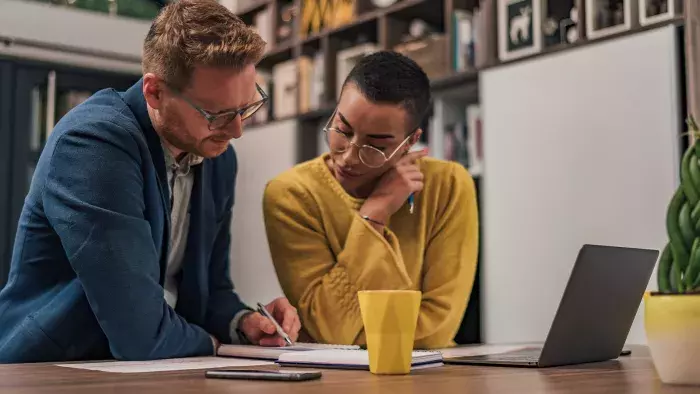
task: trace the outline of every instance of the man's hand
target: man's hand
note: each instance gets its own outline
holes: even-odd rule
[[[268,319],[259,313],[255,312],[249,314],[242,318],[239,324],[240,329],[251,343],[255,345],[275,347],[278,346],[285,346],[286,344],[283,338],[277,334],[274,324]],[[271,314],[289,336],[293,343],[297,340],[301,324],[296,308],[293,307],[286,298],[281,297],[274,300],[269,304],[265,306],[266,310]]]
[[[412,193],[416,193],[421,191],[423,187],[423,175],[416,164],[419,159],[427,155],[426,149],[421,151],[411,152],[405,155],[390,169],[382,176],[372,192],[359,211],[360,215],[365,215],[376,221],[384,223],[407,202],[408,198]]]

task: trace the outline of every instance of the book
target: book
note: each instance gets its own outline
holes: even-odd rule
[[[277,361],[281,366],[292,367],[307,367],[337,369],[350,369],[369,370],[369,354],[367,350],[356,350],[328,349],[326,350],[318,350],[303,352],[287,352],[280,355]],[[443,362],[442,352],[434,351],[413,351],[412,356],[412,370],[442,366]]]
[[[291,346],[279,347],[265,347],[250,345],[222,345],[218,348],[217,355],[223,357],[230,357],[251,359],[277,361],[280,356],[286,353],[292,353],[313,351],[320,350],[358,350],[361,348],[356,345],[336,345],[330,344],[300,343],[298,342]]]

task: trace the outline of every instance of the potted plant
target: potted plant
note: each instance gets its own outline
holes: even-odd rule
[[[649,347],[654,364],[660,378],[664,383],[700,385],[700,132],[692,115],[688,120],[689,132],[694,136],[694,141],[684,153],[681,166],[681,181],[668,206],[666,224],[669,240],[660,257],[657,274],[659,292],[645,293],[645,328]]]

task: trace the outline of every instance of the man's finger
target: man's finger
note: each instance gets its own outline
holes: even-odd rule
[[[261,316],[261,318],[258,324],[259,329],[266,334],[271,335],[276,333],[276,329],[274,325],[270,320],[266,318]]]
[[[295,321],[298,317],[297,312],[290,304],[285,310],[283,315],[282,326],[285,332],[289,333],[288,332],[292,330]]]
[[[291,306],[287,298],[283,297],[279,297],[267,305],[266,304],[266,308],[276,319],[280,317],[280,314],[283,314],[285,310]]]
[[[291,333],[289,333],[290,338],[294,343],[298,340],[300,329],[301,331],[301,323],[299,319],[297,318],[291,331]]]
[[[286,345],[284,339],[278,336],[273,336],[269,337],[265,337],[263,338],[259,341],[260,346],[271,347],[281,347]]]

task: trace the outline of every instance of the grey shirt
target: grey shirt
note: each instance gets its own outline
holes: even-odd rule
[[[185,154],[180,160],[176,160],[165,146],[162,145],[166,163],[166,169],[171,200],[171,214],[170,245],[165,273],[164,288],[164,297],[170,307],[175,308],[178,296],[178,285],[177,276],[181,270],[184,257],[189,229],[190,216],[189,209],[191,194],[194,182],[194,174],[193,167],[202,164],[203,158],[190,153]],[[230,328],[230,333],[233,343],[240,343],[240,339],[237,334],[237,330],[240,319],[250,312],[245,310],[238,313],[232,320]]]

